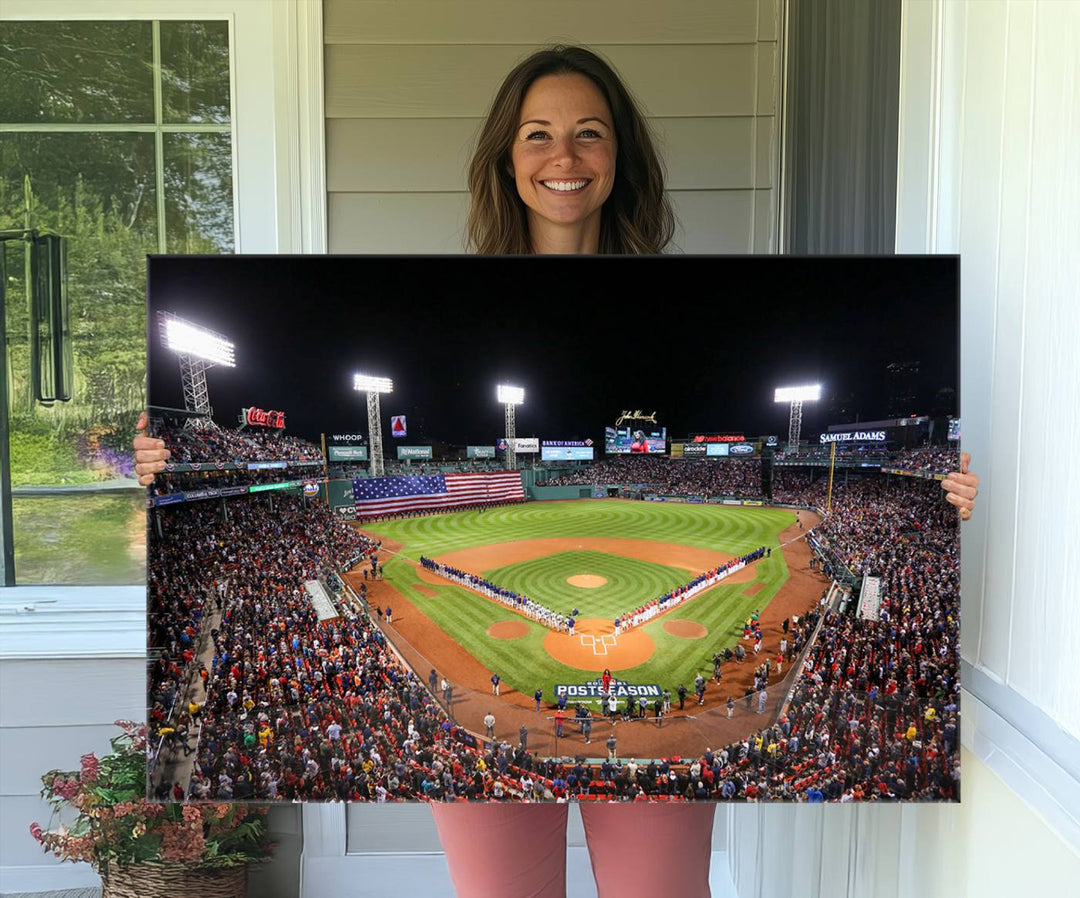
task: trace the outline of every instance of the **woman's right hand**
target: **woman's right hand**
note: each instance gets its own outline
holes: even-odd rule
[[[166,463],[171,455],[163,440],[147,436],[140,433],[133,438],[133,447],[135,454],[135,469],[140,485],[147,486],[152,485],[156,474],[164,471]],[[148,425],[148,415],[144,410],[140,415],[136,426],[138,431],[144,431]]]

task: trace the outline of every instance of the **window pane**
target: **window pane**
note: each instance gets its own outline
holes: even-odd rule
[[[130,445],[135,419],[144,401],[145,357],[145,255],[157,249],[153,134],[12,134],[0,134],[0,229],[29,226],[67,236],[68,290],[74,366],[73,401],[46,407],[35,401],[30,376],[28,304],[25,286],[24,245],[20,240],[5,242],[6,274],[5,326],[8,344],[9,402],[16,572],[19,583],[138,583],[144,577],[135,544],[141,537],[143,492],[135,488],[130,495],[59,495],[55,497],[20,497],[20,487],[57,487],[132,479]]]
[[[167,253],[228,253],[234,250],[231,135],[211,134],[164,134],[166,238]]]
[[[145,582],[145,493],[140,489],[131,489],[131,493],[22,498],[16,496],[13,501],[17,581],[22,584],[129,585]]]
[[[152,123],[154,119],[151,22],[18,22],[6,21],[0,31],[0,121],[8,123]]]
[[[145,255],[157,249],[153,134],[13,134],[0,134],[0,229],[28,226],[67,236],[68,292],[75,372],[73,401],[47,408],[34,401],[29,366],[28,317],[22,242],[6,242],[7,277],[6,328],[8,345],[13,484],[67,484],[120,477],[116,460],[105,461],[104,449],[120,450],[130,438],[131,421],[143,402],[145,370]],[[19,440],[45,431],[54,435],[50,455],[20,451]]]
[[[230,97],[228,23],[224,21],[192,22],[163,21],[160,26],[162,79],[163,121],[167,123],[228,123],[230,119]]]
[[[144,492],[135,487],[130,445],[136,419],[145,402],[145,255],[161,250],[159,221],[167,221],[168,248],[188,253],[233,251],[232,136],[228,133],[178,135],[123,132],[36,132],[38,124],[154,124],[153,26],[152,22],[5,22],[0,37],[0,119],[27,126],[23,131],[0,133],[0,229],[31,228],[67,237],[67,278],[74,370],[72,401],[45,406],[35,400],[30,368],[30,312],[23,241],[3,243],[6,276],[3,326],[8,350],[9,414],[17,581],[21,583],[139,583],[144,578]],[[220,21],[204,23],[161,22],[163,70],[162,97],[172,121],[228,124],[230,104],[228,26]],[[156,169],[158,139],[165,154],[163,170]],[[164,178],[165,196],[156,188]]]

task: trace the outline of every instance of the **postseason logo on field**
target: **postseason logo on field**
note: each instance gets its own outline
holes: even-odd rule
[[[555,684],[555,693],[556,697],[564,695],[570,700],[583,700],[598,699],[604,694],[601,677],[595,680],[577,684]],[[632,697],[639,698],[658,698],[662,696],[662,687],[656,684],[632,684],[626,681],[612,679],[610,683],[610,689],[617,699]]]

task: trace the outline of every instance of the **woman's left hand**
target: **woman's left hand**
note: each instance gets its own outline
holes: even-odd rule
[[[960,472],[951,472],[941,483],[942,488],[947,491],[946,500],[958,507],[961,520],[970,520],[974,506],[974,501],[978,493],[979,478],[975,473],[969,473],[970,453],[961,453],[960,466]]]

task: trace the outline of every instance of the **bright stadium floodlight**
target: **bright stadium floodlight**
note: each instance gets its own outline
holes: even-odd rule
[[[363,392],[388,393],[393,392],[393,384],[390,378],[373,377],[368,375],[356,374],[354,377],[354,389]]]
[[[808,386],[776,388],[774,401],[779,402],[804,401],[815,401],[820,399],[821,389],[821,384],[807,385]]]
[[[172,351],[196,357],[213,364],[235,367],[234,345],[221,335],[176,317],[163,317],[162,324],[166,348]]]
[[[501,384],[497,388],[497,400],[505,406],[505,435],[506,441],[505,464],[506,470],[516,470],[515,427],[515,408],[517,404],[524,404],[524,388]]]
[[[524,400],[524,389],[520,387],[516,387],[507,385],[498,385],[497,390],[497,396],[498,402],[505,404],[523,404]]]
[[[368,422],[370,451],[369,470],[372,477],[381,477],[384,473],[384,466],[379,399],[380,393],[391,393],[393,389],[392,379],[361,374],[354,374],[353,386],[355,390],[366,393],[367,400]]]
[[[209,398],[205,372],[214,365],[235,367],[234,344],[221,334],[187,321],[169,312],[161,311],[158,316],[160,334],[164,346],[178,355],[181,371],[185,408],[202,416],[202,425],[214,426]],[[194,426],[198,419],[189,417],[184,426]]]
[[[821,391],[821,384],[793,387],[775,388],[774,402],[790,402],[789,421],[789,436],[788,447],[789,451],[798,451],[802,418],[802,402],[807,401],[816,401],[820,399]]]

